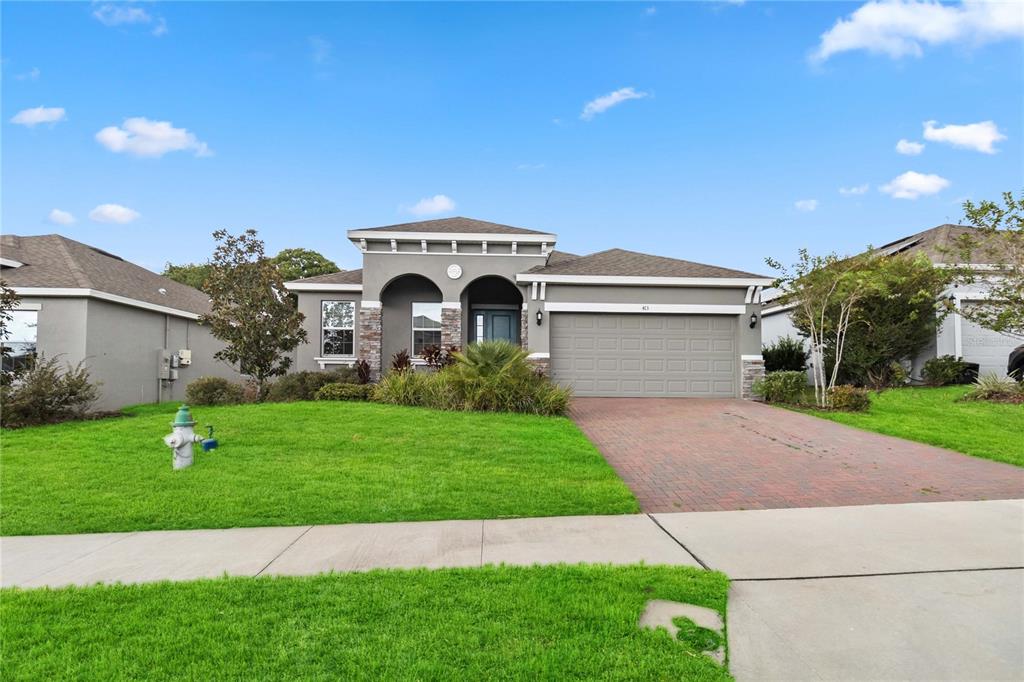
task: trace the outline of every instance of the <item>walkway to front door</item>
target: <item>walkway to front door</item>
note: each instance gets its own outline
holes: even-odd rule
[[[859,430],[792,411],[741,400],[626,398],[575,398],[570,415],[634,492],[645,512],[700,511],[1024,498],[1024,469],[905,440]]]

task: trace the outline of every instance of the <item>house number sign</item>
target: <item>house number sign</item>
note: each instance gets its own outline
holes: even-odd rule
[[[447,276],[451,279],[455,280],[459,279],[463,275],[463,271],[460,265],[456,264],[450,264],[447,269]]]

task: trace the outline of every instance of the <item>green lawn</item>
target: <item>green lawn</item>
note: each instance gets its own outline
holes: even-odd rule
[[[957,402],[968,390],[964,385],[939,388],[900,388],[873,394],[871,409],[865,413],[850,413],[807,410],[811,414],[855,427],[947,448],[978,457],[1024,466],[1024,406],[981,402]]]
[[[221,448],[208,454],[198,452],[192,468],[173,472],[170,451],[160,440],[169,430],[177,405],[131,407],[131,417],[30,428],[0,433],[0,487],[2,494],[0,533],[12,535],[424,520],[637,513],[637,501],[598,452],[569,419],[514,414],[457,413],[356,402],[309,402],[198,408],[194,412],[198,425],[214,424]]]
[[[4,590],[0,595],[0,631],[3,643],[2,673],[4,680],[226,679],[533,679],[730,680],[728,673],[687,641],[673,640],[665,630],[640,630],[636,624],[648,599],[663,599],[692,603],[717,610],[725,618],[728,581],[722,574],[687,568],[632,566],[562,566],[522,568],[504,567],[335,574],[309,578],[238,578],[196,582],[40,590]]]

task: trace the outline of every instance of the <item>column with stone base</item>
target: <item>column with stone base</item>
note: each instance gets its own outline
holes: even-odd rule
[[[372,381],[376,381],[380,378],[382,371],[382,307],[380,301],[364,301],[360,304],[359,313],[359,356],[369,364]]]
[[[527,358],[527,360],[533,367],[535,372],[544,376],[550,376],[550,353],[537,353],[530,353]]]
[[[740,398],[747,400],[762,400],[754,394],[752,389],[755,382],[763,378],[765,374],[764,361],[762,355],[745,355],[741,357],[741,389]]]
[[[528,348],[529,315],[527,305],[523,304],[521,312],[520,343],[521,346],[524,350]]]
[[[460,302],[442,302],[441,317],[441,346],[446,349],[453,346],[461,348],[462,344],[462,308]]]

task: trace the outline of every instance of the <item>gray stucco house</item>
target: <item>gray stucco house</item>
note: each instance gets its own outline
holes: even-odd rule
[[[101,381],[99,409],[110,410],[131,404],[183,399],[186,383],[200,376],[220,376],[238,380],[239,376],[231,366],[214,360],[212,355],[223,346],[197,320],[210,309],[208,297],[200,291],[144,269],[107,252],[58,235],[32,236],[4,235],[0,237],[0,277],[17,292],[20,300],[12,322],[10,338],[6,341],[17,363],[19,357],[34,353],[75,364],[84,360],[94,380]]]
[[[416,363],[427,345],[462,346],[479,340],[506,339],[524,346],[533,362],[581,396],[749,397],[750,383],[764,372],[761,356],[760,291],[773,280],[760,275],[698,263],[616,249],[580,256],[555,250],[556,234],[459,217],[348,231],[348,239],[362,252],[363,268],[288,282],[286,287],[297,294],[311,344],[298,348],[295,369],[316,370],[367,359],[375,376],[387,370],[394,354],[407,349]]]
[[[987,299],[988,293],[985,281],[981,277],[977,283],[954,285],[944,294],[954,303],[954,313],[946,318],[938,329],[933,343],[910,362],[911,379],[920,380],[924,362],[937,356],[951,355],[979,365],[979,373],[1006,376],[1010,370],[1024,369],[1024,342],[1020,339],[983,328],[963,316],[961,311]],[[939,267],[961,266],[956,240],[977,230],[969,226],[945,224],[903,238],[876,248],[881,254],[923,254]],[[790,318],[789,311],[793,306],[780,306],[766,300],[763,315],[763,338],[766,345],[786,336],[799,338]],[[992,266],[987,263],[970,263],[982,275]]]

